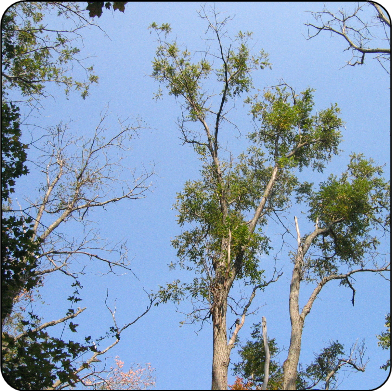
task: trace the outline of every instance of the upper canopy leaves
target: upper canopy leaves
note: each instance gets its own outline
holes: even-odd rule
[[[98,82],[98,77],[93,74],[93,67],[86,67],[82,65],[82,61],[78,56],[80,49],[74,45],[74,41],[81,38],[78,30],[91,24],[84,17],[82,11],[77,3],[73,2],[68,3],[60,2],[56,3],[46,2],[18,2],[10,7],[4,15],[2,21],[2,71],[3,91],[7,89],[18,89],[23,96],[36,99],[45,94],[46,87],[48,82],[53,82],[59,85],[64,85],[67,95],[72,88],[80,92],[83,98],[87,97],[90,84]],[[69,21],[69,27],[61,29],[51,28],[46,19],[51,12],[56,12],[58,16],[62,14],[66,26]],[[86,74],[86,80],[79,81],[74,78],[75,70],[71,71],[70,64],[81,64],[83,70]]]
[[[210,78],[215,73],[215,80],[224,85],[220,93],[223,97],[222,104],[226,102],[227,96],[238,95],[252,87],[251,71],[256,68],[269,66],[267,55],[262,50],[258,56],[251,56],[246,43],[252,34],[240,32],[236,38],[237,47],[224,48],[220,40],[219,31],[223,24],[219,23],[209,26],[218,36],[220,54],[216,55],[206,51],[202,54],[199,61],[195,60],[193,55],[186,49],[180,49],[176,41],[170,42],[160,39],[160,33],[164,32],[166,36],[171,30],[170,26],[166,24],[159,26],[154,22],[150,27],[158,33],[159,43],[153,63],[153,71],[152,76],[167,88],[170,94],[176,97],[182,96],[185,100],[190,119],[195,121],[205,117],[207,110],[206,102],[214,95],[208,95],[203,86],[203,80]],[[214,69],[212,64],[207,57],[219,57],[222,61],[222,67]]]
[[[270,159],[281,166],[299,167],[301,169],[310,165],[315,169],[322,171],[325,162],[330,160],[331,156],[338,153],[338,148],[341,138],[340,128],[344,122],[338,117],[340,111],[336,104],[315,114],[311,114],[314,104],[312,89],[307,89],[298,95],[292,90],[288,92],[288,86],[278,87],[265,91],[260,101],[258,94],[245,100],[251,105],[251,113],[256,121],[260,121],[260,125],[256,131],[250,134],[250,138],[255,142],[264,146],[269,153]]]

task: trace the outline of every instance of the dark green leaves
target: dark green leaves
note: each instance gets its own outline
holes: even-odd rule
[[[44,331],[35,331],[31,330],[26,335],[16,340],[5,332],[2,336],[2,373],[8,384],[17,389],[31,390],[38,389],[44,389],[50,387],[57,378],[72,386],[77,379],[75,372],[76,368],[70,363],[78,356],[89,349],[89,347],[72,341],[67,342],[57,338],[51,337]]]
[[[10,195],[10,193],[14,193],[15,179],[27,174],[28,170],[25,164],[27,156],[26,152],[27,146],[20,142],[21,132],[19,118],[19,108],[12,103],[2,101],[2,128],[1,137],[2,159],[2,172],[1,176],[2,192],[2,201],[6,201]]]
[[[1,250],[2,256],[2,322],[11,313],[15,297],[25,288],[27,292],[36,285],[39,280],[35,274],[38,263],[37,258],[39,243],[33,239],[32,218],[17,217],[6,213],[7,207],[3,206],[2,220]],[[16,179],[29,173],[25,164],[27,156],[25,151],[26,147],[20,142],[21,132],[19,126],[19,109],[12,104],[2,101],[2,131],[1,135],[2,153],[2,171],[1,180],[2,202],[6,201],[14,191]]]
[[[102,15],[103,9],[104,5],[106,9],[111,9],[109,8],[113,7],[113,10],[118,10],[122,12],[126,11],[125,10],[125,5],[129,2],[88,2],[88,4],[86,8],[89,12],[89,17],[93,17],[97,16],[98,18]]]

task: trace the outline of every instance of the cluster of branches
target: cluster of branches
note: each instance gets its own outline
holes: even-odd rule
[[[306,23],[306,26],[311,27],[311,31],[317,30],[315,33],[309,31],[308,35],[308,39],[314,38],[323,31],[342,37],[348,45],[347,50],[351,51],[352,57],[346,64],[352,66],[364,64],[366,55],[373,55],[385,71],[389,74],[390,50],[390,32],[391,22],[388,13],[376,2],[369,1],[356,4],[354,9],[350,12],[342,8],[335,13],[325,8],[321,11],[311,13],[317,23]],[[373,13],[370,18],[369,13]]]

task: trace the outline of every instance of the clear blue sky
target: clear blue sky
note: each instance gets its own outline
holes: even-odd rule
[[[96,21],[111,39],[97,29],[83,32],[84,40],[83,56],[90,56],[100,80],[85,101],[73,94],[68,101],[58,89],[56,99],[46,99],[39,122],[50,126],[71,119],[70,132],[89,136],[97,124],[100,112],[109,104],[110,117],[106,127],[116,126],[117,118],[141,117],[148,127],[133,141],[129,164],[137,169],[155,167],[156,176],[152,176],[153,190],[144,200],[126,201],[91,214],[90,218],[96,221],[102,236],[110,241],[127,240],[133,269],[140,282],[132,274],[100,276],[100,266],[91,266],[82,282],[82,306],[89,307],[77,322],[80,335],[102,335],[111,325],[111,318],[104,305],[107,286],[111,304],[116,299],[118,324],[122,324],[134,318],[144,310],[148,302],[142,288],[151,291],[186,274],[181,271],[169,271],[168,265],[177,256],[169,241],[181,232],[172,209],[176,193],[181,191],[186,180],[198,178],[199,163],[191,149],[181,145],[176,122],[181,110],[172,96],[156,102],[152,99],[159,86],[149,76],[156,46],[155,37],[147,28],[151,23],[170,23],[174,34],[190,51],[202,49],[206,24],[196,13],[203,3],[193,2],[180,3],[149,2],[126,4],[125,13],[107,11]],[[390,151],[390,101],[389,76],[370,56],[362,67],[343,67],[350,57],[342,40],[326,33],[307,41],[307,27],[303,24],[313,19],[307,11],[321,11],[324,3],[290,2],[222,2],[216,4],[217,10],[228,16],[235,16],[227,27],[231,37],[240,30],[254,32],[254,50],[264,49],[269,54],[273,69],[256,72],[254,79],[255,88],[277,85],[282,78],[299,92],[311,87],[315,89],[315,110],[323,109],[338,102],[345,125],[341,156],[335,157],[322,176],[308,173],[308,180],[317,182],[324,179],[331,173],[339,174],[346,166],[350,152],[362,152],[380,165],[385,164],[386,175],[389,179]],[[390,305],[389,282],[377,276],[363,274],[356,277],[355,307],[351,303],[351,291],[331,282],[323,290],[306,320],[300,362],[309,364],[317,353],[331,340],[339,340],[348,350],[355,341],[365,339],[369,361],[365,373],[340,371],[340,389],[374,389],[385,381],[388,373],[378,368],[389,358],[389,353],[378,348],[376,335],[384,330],[384,320]],[[168,304],[154,308],[141,320],[124,332],[121,341],[108,355],[113,358],[118,354],[128,367],[133,363],[150,363],[156,369],[156,389],[209,389],[211,384],[212,330],[208,323],[200,332],[198,325],[178,326],[188,306]],[[275,338],[280,347],[289,348],[290,324],[288,310],[288,292],[292,266],[286,252],[279,255],[277,265],[285,272],[281,279],[255,298],[253,308],[260,307],[258,314],[248,318],[239,335],[242,342],[250,337],[250,326],[267,316],[269,338]],[[46,304],[35,307],[47,321],[61,317],[66,307],[65,299],[71,292],[68,280],[54,276],[49,278],[41,294]],[[243,136],[253,127],[239,99],[232,117],[242,130]],[[34,198],[40,173],[32,173],[20,186],[20,203],[25,193]],[[325,3],[332,10],[342,7],[352,8],[354,3]],[[278,238],[279,228],[271,223],[269,231]],[[245,140],[232,138],[231,142],[246,146]],[[238,362],[238,356],[234,348],[230,362]],[[294,231],[292,214],[286,222]],[[235,382],[230,368],[229,384]],[[279,358],[282,364],[287,353],[283,352]],[[302,289],[303,298],[309,293],[309,289]],[[389,256],[389,244],[382,249]],[[305,215],[298,219],[305,225]]]

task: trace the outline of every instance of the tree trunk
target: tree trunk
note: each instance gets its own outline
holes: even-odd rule
[[[264,379],[262,387],[262,390],[267,390],[268,384],[269,374],[270,354],[268,342],[267,331],[267,326],[266,319],[263,315],[262,320],[262,328],[263,338],[265,353],[264,374]]]
[[[283,365],[284,376],[283,381],[283,390],[296,390],[297,369],[301,350],[301,342],[304,320],[299,312],[299,299],[300,283],[302,276],[302,269],[304,253],[301,241],[297,218],[295,216],[295,221],[297,233],[298,250],[297,251],[290,287],[289,308],[291,327],[291,336],[288,356]]]
[[[299,315],[296,319],[292,320],[291,335],[289,351],[288,356],[283,365],[284,374],[283,385],[283,390],[296,390],[297,371],[301,349],[301,343],[303,324],[302,318]]]
[[[227,295],[221,291],[219,297],[212,310],[213,332],[213,352],[212,375],[212,390],[227,390],[227,376],[230,357],[230,350],[227,340],[226,320],[227,304]]]

